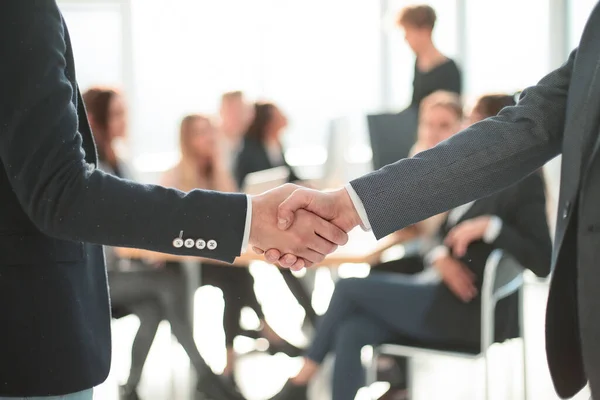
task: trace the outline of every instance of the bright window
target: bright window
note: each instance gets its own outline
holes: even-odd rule
[[[568,22],[569,30],[569,38],[570,48],[575,48],[578,44],[586,22],[593,8],[597,4],[597,0],[571,0],[569,3],[569,18]]]
[[[465,0],[466,14],[466,49],[464,70],[465,74],[465,91],[468,96],[477,95],[488,92],[513,92],[534,84],[549,71],[549,7],[548,0],[507,0],[501,1],[479,0]]]

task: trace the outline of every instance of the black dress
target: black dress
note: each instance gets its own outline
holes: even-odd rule
[[[447,59],[446,61],[427,71],[422,71],[418,69],[417,62],[415,64],[413,86],[413,95],[411,103],[411,107],[418,107],[421,101],[430,94],[436,91],[441,90],[449,91],[461,95],[461,73],[456,63],[451,59]]]

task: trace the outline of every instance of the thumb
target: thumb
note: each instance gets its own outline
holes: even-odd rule
[[[284,230],[288,229],[294,221],[294,213],[299,209],[308,209],[312,201],[313,196],[311,192],[307,190],[299,189],[295,191],[285,200],[279,205],[277,217],[279,229]]]

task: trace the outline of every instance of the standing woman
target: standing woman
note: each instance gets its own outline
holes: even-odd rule
[[[439,90],[447,91],[461,95],[461,74],[456,62],[439,51],[433,42],[432,36],[437,17],[433,8],[427,5],[416,5],[403,8],[397,17],[397,25],[404,30],[406,41],[416,56],[414,71],[413,92],[411,107],[418,108],[422,100],[429,95]]]

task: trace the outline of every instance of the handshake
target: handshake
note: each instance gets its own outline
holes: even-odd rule
[[[339,245],[345,245],[348,240],[347,232],[361,223],[359,215],[348,193],[344,188],[330,192],[325,192],[302,188],[293,184],[287,184],[252,198],[252,217],[250,230],[249,243],[257,253],[264,254],[267,261],[296,270],[321,262],[326,256],[336,250]]]

